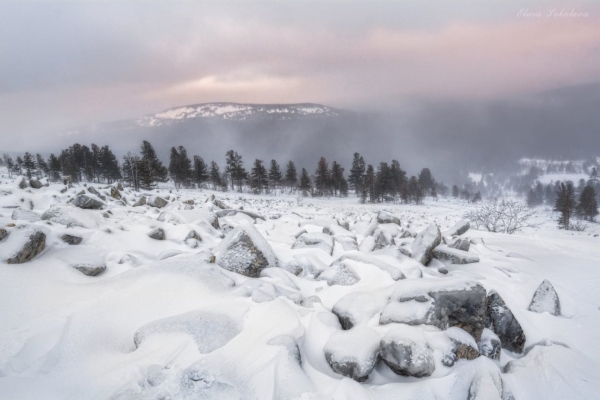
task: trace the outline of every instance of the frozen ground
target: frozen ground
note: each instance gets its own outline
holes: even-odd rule
[[[462,219],[468,204],[446,200],[428,201],[423,205],[359,205],[355,199],[305,199],[214,193],[228,208],[252,211],[265,217],[254,218],[241,212],[225,212],[210,199],[212,192],[164,190],[147,194],[167,199],[166,207],[132,206],[141,196],[126,189],[120,192],[128,206],[112,199],[107,185],[93,185],[106,199],[101,210],[85,210],[68,203],[89,187],[77,186],[61,193],[62,185],[20,189],[17,181],[4,178],[0,184],[0,225],[9,235],[0,242],[0,399],[556,399],[593,399],[600,393],[600,245],[596,223],[583,232],[560,232],[551,221],[509,236],[470,229],[460,237],[472,239],[468,254],[479,257],[479,262],[461,265],[434,260],[426,267],[400,252],[410,253],[413,235],[436,223],[443,233]],[[526,339],[522,353],[503,348],[499,358],[464,356],[448,363],[457,342],[477,351],[477,341],[463,329],[431,324],[379,323],[383,308],[395,318],[419,318],[440,300],[434,292],[444,290],[468,291],[480,287],[500,295],[520,325]],[[221,267],[224,259],[242,263],[248,255],[242,252],[225,255],[221,241],[243,230],[270,263],[257,277],[248,277]],[[545,278],[552,283],[560,299],[561,316],[527,311],[535,291]],[[23,244],[24,233],[38,229],[46,235],[45,248],[31,260],[21,264],[5,263]],[[410,348],[407,371],[423,377],[397,375],[388,365]],[[377,223],[377,212],[387,210],[400,220],[401,224]],[[87,276],[74,266],[107,267],[96,276]],[[81,244],[69,245],[60,238],[65,234],[82,238]],[[164,241],[147,236],[159,227],[165,232]],[[487,328],[481,340],[496,336]],[[540,209],[542,222],[549,212]],[[221,215],[216,230],[215,212]],[[304,229],[302,241],[295,239]]]

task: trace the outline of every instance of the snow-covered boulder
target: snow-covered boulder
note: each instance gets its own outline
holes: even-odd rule
[[[374,250],[375,248],[376,243],[376,239],[372,236],[366,236],[361,242],[359,246],[359,250],[364,253],[368,253]]]
[[[345,263],[336,261],[328,268],[320,274],[318,275],[317,280],[325,280],[330,286],[335,285],[346,286],[350,286],[356,284],[360,280],[359,276],[353,268]]]
[[[328,226],[323,228],[323,233],[333,236],[345,236],[349,237],[356,238],[356,235],[352,232],[337,224],[331,224]]]
[[[472,360],[480,356],[480,352],[474,339],[471,335],[462,329],[457,327],[450,327],[445,332],[451,343],[452,348],[450,353],[446,355],[442,361],[443,364],[447,366],[453,366],[456,361],[460,359]]]
[[[451,262],[449,263],[454,264],[466,264],[479,262],[479,257],[472,255],[465,251],[450,247],[446,245],[438,245],[432,252],[433,257],[439,260]]]
[[[6,229],[2,228],[0,228],[0,241],[4,240],[8,235],[8,231]]]
[[[270,245],[251,223],[242,223],[227,234],[227,235],[213,252],[216,264],[227,270],[251,277],[258,277],[263,269],[269,267],[278,267],[278,261]]]
[[[340,245],[344,251],[347,251],[358,250],[358,245],[356,239],[350,236],[340,235],[336,235],[334,236],[333,237],[334,241]]]
[[[237,321],[226,315],[203,311],[194,311],[184,314],[153,321],[141,327],[135,332],[133,340],[137,349],[150,335],[161,333],[181,333],[186,334],[192,337],[196,344],[199,352],[203,354],[209,353],[225,345],[241,332],[241,326]]]
[[[544,280],[539,286],[534,294],[531,302],[528,308],[529,311],[540,313],[547,312],[553,315],[557,316],[561,315],[561,309],[559,297],[552,284],[548,280]]]
[[[427,265],[430,261],[432,257],[432,250],[441,243],[441,233],[437,225],[431,225],[420,233],[416,237],[412,244],[412,251],[413,257],[424,265]]]
[[[147,204],[147,200],[146,196],[141,196],[133,205],[133,207],[137,207],[142,206]]]
[[[401,226],[401,222],[399,218],[388,212],[384,211],[379,211],[378,215],[377,216],[377,222],[380,224],[384,224],[391,223],[398,224],[396,225]]]
[[[385,293],[375,292],[351,292],[343,297],[334,304],[332,311],[338,318],[343,329],[347,330],[359,325],[365,324],[384,308],[387,302],[387,297]]]
[[[463,365],[460,369],[454,384],[450,389],[451,393],[458,399],[481,400],[512,400],[514,398],[503,382],[501,371],[493,361],[486,357],[478,357],[477,359]]]
[[[491,330],[486,328],[483,331],[481,338],[477,344],[480,354],[491,359],[496,360],[500,360],[501,349],[502,347],[500,338]]]
[[[381,339],[380,346],[380,355],[383,360],[396,374],[405,376],[422,377],[430,376],[435,369],[433,352],[429,345],[425,336],[420,328],[403,325],[391,330]]]
[[[467,220],[464,220],[460,221],[451,228],[446,231],[444,231],[444,236],[459,236],[463,234],[469,230],[470,228],[470,222]]]
[[[46,220],[69,227],[81,227],[91,229],[98,227],[101,218],[94,213],[89,211],[74,207],[65,205],[54,205],[49,209],[43,213],[41,219]]]
[[[76,263],[78,264],[73,264],[72,267],[73,268],[79,271],[88,276],[95,276],[99,275],[105,271],[107,267],[103,264],[96,264],[80,263]]]
[[[21,220],[31,222],[36,222],[42,219],[41,218],[37,213],[36,213],[32,211],[28,210],[19,209],[15,209],[10,217],[14,220]]]
[[[6,259],[6,263],[11,264],[21,264],[31,260],[45,248],[46,236],[42,231],[36,228],[28,228],[20,230],[14,230],[8,238],[3,244],[2,252]]]
[[[73,203],[75,206],[84,209],[101,209],[104,205],[103,201],[98,200],[91,196],[84,194],[79,194],[75,199]]]
[[[354,252],[348,253],[340,257],[336,262],[343,262],[347,260],[350,260],[366,264],[373,265],[380,269],[389,273],[393,280],[397,280],[404,279],[405,277],[401,269],[395,266],[385,262],[373,256],[359,252],[355,251]]]
[[[82,238],[80,237],[68,234],[64,234],[61,236],[61,240],[70,245],[77,245],[81,243],[82,242]]]
[[[510,351],[521,353],[523,350],[526,338],[521,326],[501,297],[495,292],[491,292],[487,298],[487,307],[485,321],[485,326],[494,332],[501,340],[502,347]]]
[[[29,184],[32,188],[37,189],[43,188],[42,187],[43,185],[37,178],[33,178],[29,180]]]
[[[347,331],[340,331],[333,334],[324,346],[325,357],[334,372],[351,378],[359,382],[367,380],[375,365],[378,360],[380,337],[373,329],[365,327],[357,327]]]
[[[467,239],[457,239],[457,240],[447,246],[450,248],[461,250],[467,252],[469,251],[471,242]]]
[[[120,200],[122,196],[121,195],[117,187],[111,187],[110,190],[110,195],[113,199],[118,200]]]
[[[388,303],[381,313],[380,323],[384,324],[396,322],[411,325],[430,324],[442,329],[446,329],[451,326],[457,326],[468,332],[478,341],[484,328],[484,320],[486,313],[486,291],[478,282],[463,278],[424,278],[415,280],[402,280],[397,283]]]
[[[330,235],[323,233],[317,233],[305,233],[299,236],[293,244],[291,249],[310,248],[318,248],[324,251],[328,254],[331,255],[333,251],[333,246],[334,244],[333,239]]]
[[[374,250],[382,249],[388,247],[392,244],[392,239],[386,235],[386,233],[382,231],[379,231],[379,232],[375,239],[375,243]]]
[[[164,230],[161,228],[155,228],[155,229],[151,231],[148,235],[150,238],[157,240],[164,240],[166,239],[166,235]]]
[[[162,208],[166,206],[168,203],[165,199],[159,196],[151,196],[146,200],[146,204],[150,206],[158,208]]]

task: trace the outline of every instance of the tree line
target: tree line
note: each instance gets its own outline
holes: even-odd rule
[[[246,191],[257,194],[285,192],[317,197],[345,197],[353,192],[361,201],[374,203],[388,201],[420,204],[426,196],[435,197],[448,194],[448,187],[436,181],[428,168],[423,168],[418,175],[409,177],[397,160],[379,163],[376,167],[367,163],[359,153],[355,153],[349,173],[346,178],[344,168],[335,160],[331,164],[322,156],[318,161],[313,174],[309,173],[305,167],[298,171],[293,161],[289,161],[282,167],[275,158],[266,163],[256,158],[247,171],[242,155],[231,149],[225,155],[225,166],[222,171],[216,161],[208,163],[198,155],[189,156],[184,146],[171,147],[168,166],[164,165],[149,142],[143,140],[139,153],[129,152],[124,156],[121,164],[108,146],[100,147],[94,144],[90,146],[75,144],[61,151],[59,155],[51,154],[47,160],[39,154],[33,155],[27,152],[15,160],[5,155],[2,160],[10,174],[24,174],[29,178],[47,176],[50,181],[67,180],[74,182],[86,181],[100,183],[110,183],[121,181],[135,190],[151,190],[161,183],[172,180],[176,188],[207,188],[223,191]]]

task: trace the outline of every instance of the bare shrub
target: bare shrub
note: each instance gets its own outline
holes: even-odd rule
[[[536,226],[530,220],[536,215],[536,211],[529,208],[526,204],[517,201],[504,199],[500,201],[490,202],[486,203],[474,210],[468,212],[466,216],[477,229],[484,229],[490,232],[498,232],[512,234],[523,228]]]

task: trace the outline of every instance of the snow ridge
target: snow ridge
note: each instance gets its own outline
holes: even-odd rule
[[[183,120],[198,118],[205,118],[227,120],[244,120],[258,118],[267,118],[288,119],[307,116],[313,117],[334,116],[342,115],[342,110],[335,109],[327,106],[311,103],[285,104],[244,104],[224,102],[217,103],[205,103],[172,108],[158,113],[149,115],[136,119],[136,123],[141,126],[158,126]]]

